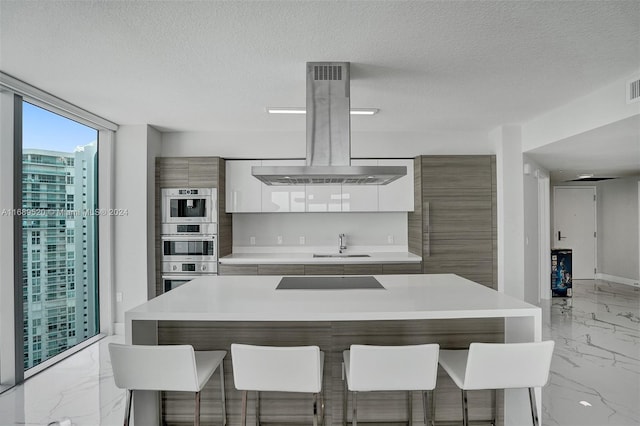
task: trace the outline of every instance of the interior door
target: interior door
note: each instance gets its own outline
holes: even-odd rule
[[[595,200],[596,192],[595,187],[554,187],[554,221],[553,248],[561,248],[572,249],[572,267],[574,279],[595,279],[596,257],[596,204]]]

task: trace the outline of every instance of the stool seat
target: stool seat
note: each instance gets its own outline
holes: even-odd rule
[[[109,350],[116,387],[127,390],[127,398],[124,425],[128,426],[130,422],[131,404],[134,391],[182,391],[195,392],[195,409],[194,424],[198,426],[200,422],[200,393],[216,370],[219,369],[220,373],[222,412],[222,425],[226,424],[226,416],[223,361],[227,351],[195,351],[191,345],[169,345],[163,346],[129,345],[110,343]]]
[[[468,426],[467,390],[488,390],[522,388],[528,388],[529,392],[532,421],[535,426],[539,425],[535,397],[534,388],[543,386],[547,384],[554,345],[552,341],[526,343],[471,343],[468,350],[441,350],[439,363],[462,392],[463,424]],[[496,416],[494,412],[494,425]]]
[[[426,393],[436,387],[439,348],[439,344],[425,344],[423,345],[393,346],[351,345],[350,350],[343,351],[343,359],[345,382],[343,401],[343,424],[346,424],[347,400],[348,391],[352,391],[352,424],[357,426],[357,393],[373,391],[409,391],[409,423],[412,424],[412,418],[411,391],[422,391],[425,424],[429,424],[429,405],[427,401]]]
[[[271,346],[259,346],[233,343],[231,349],[234,381],[236,389],[242,390],[242,402],[241,425],[246,426],[247,398],[248,391],[256,391],[256,423],[260,425],[260,397],[259,392],[267,391],[276,392],[297,392],[313,394],[313,425],[317,426],[323,420],[322,385],[324,358],[324,353],[316,346],[275,347]],[[320,407],[318,407],[318,398],[320,398]]]

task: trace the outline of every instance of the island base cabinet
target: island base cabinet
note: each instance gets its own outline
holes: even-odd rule
[[[305,322],[176,322],[162,321],[158,323],[158,344],[192,344],[196,350],[228,350],[224,363],[228,425],[235,426],[240,424],[241,393],[234,388],[230,344],[237,343],[278,346],[317,345],[325,352],[323,387],[325,406],[325,425],[341,425],[343,385],[342,376],[342,352],[352,344],[397,345],[439,343],[442,349],[462,349],[475,341],[504,342],[503,319],[453,319],[449,320]],[[286,423],[311,424],[311,395],[303,394],[263,392],[261,396],[261,420],[266,423],[281,424]],[[372,392],[360,394],[358,400],[359,420],[365,423],[369,421],[406,424],[407,392]],[[435,396],[437,421],[462,422],[460,391],[440,368]],[[193,395],[179,392],[162,392],[162,422],[168,425],[193,424]],[[220,424],[220,396],[219,381],[217,372],[202,392],[202,413],[201,420],[203,424]],[[470,419],[491,419],[491,391],[476,391],[469,393]],[[418,425],[423,423],[421,394],[415,391],[411,396],[413,400],[413,419]],[[248,424],[255,424],[255,393],[250,393],[248,408]],[[498,399],[500,403],[498,413],[502,412],[501,393]],[[350,421],[351,403],[349,399],[348,412]],[[497,424],[503,425],[501,414]]]

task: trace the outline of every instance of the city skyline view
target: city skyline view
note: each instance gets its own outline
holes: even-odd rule
[[[89,215],[76,215],[75,212],[92,211],[97,208],[97,164],[98,132],[94,129],[23,101],[22,180],[22,268],[24,370],[30,369],[95,335],[99,331],[97,296],[97,217]]]

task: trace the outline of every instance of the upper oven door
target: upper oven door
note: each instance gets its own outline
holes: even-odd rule
[[[212,235],[199,237],[191,236],[180,237],[178,236],[166,237],[162,237],[162,244],[163,262],[174,261],[217,261],[217,252],[216,237]]]
[[[216,200],[217,190],[210,188],[186,188],[182,189],[173,188],[162,190],[162,219],[163,223],[213,223],[217,222]]]

